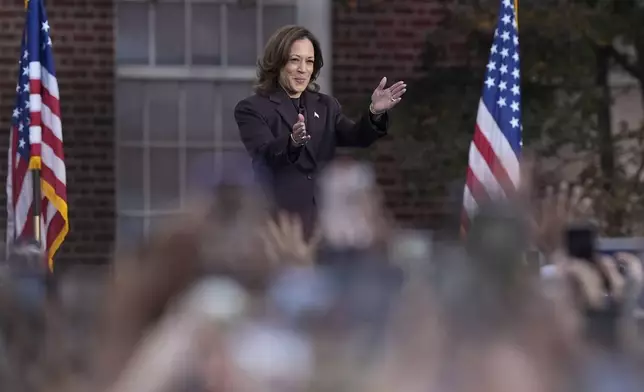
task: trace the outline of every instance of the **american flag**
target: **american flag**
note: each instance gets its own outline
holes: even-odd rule
[[[463,212],[461,218],[462,233],[467,232],[471,220],[482,201],[509,196],[517,190],[520,181],[519,156],[522,146],[521,101],[518,27],[516,18],[515,5],[512,0],[502,0],[498,21],[490,54],[481,98],[479,102],[475,131],[469,152],[469,160],[463,199]]]
[[[55,74],[50,29],[43,0],[30,0],[27,6],[27,15],[22,40],[18,81],[16,88],[16,102],[12,115],[12,125],[8,160],[7,193],[8,222],[7,227],[7,246],[18,238],[34,238],[33,202],[34,196],[33,188],[34,170],[40,170],[41,215],[41,243],[46,252],[50,269],[53,269],[53,257],[64,240],[69,228],[66,183],[66,168],[64,159],[58,83]]]

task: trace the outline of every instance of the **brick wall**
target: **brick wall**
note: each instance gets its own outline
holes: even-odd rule
[[[445,0],[398,0],[394,1],[376,0],[356,0],[355,7],[340,5],[337,1],[333,13],[333,90],[335,95],[344,101],[365,100],[376,86],[382,76],[387,76],[391,79],[412,79],[420,74],[421,57],[426,41],[426,37],[445,17]]]
[[[368,104],[369,97],[381,78],[386,75],[390,81],[402,79],[410,83],[422,74],[422,57],[427,37],[446,16],[444,1],[440,0],[357,0],[354,8],[337,4],[333,9],[333,91],[348,113],[355,114],[356,105],[362,109]],[[397,161],[393,156],[391,140],[383,140],[375,147],[372,156],[388,206],[397,218],[406,225],[420,227],[438,227],[450,216],[444,205],[445,197],[434,195],[416,197],[405,183]],[[395,110],[391,120],[396,121]]]
[[[71,262],[98,263],[106,261],[114,239],[115,185],[114,171],[113,90],[114,39],[113,34],[113,0],[47,0],[46,4],[49,18],[61,98],[62,123],[67,167],[68,199],[70,218],[70,232],[57,257],[58,266],[63,266]],[[15,100],[15,88],[20,41],[24,20],[24,0],[0,0],[0,129],[9,130],[11,110]],[[7,157],[8,132],[0,132],[0,157]],[[7,160],[0,159],[0,178],[6,178]],[[3,213],[0,228],[4,239],[5,217]],[[0,204],[6,205],[5,192],[0,194]]]
[[[106,261],[114,241],[115,204],[113,75],[114,69],[113,0],[47,0],[61,94],[71,225],[70,233],[58,256],[59,266],[70,262],[99,263]],[[395,79],[413,80],[420,72],[419,66],[426,35],[445,17],[440,0],[398,0],[394,1],[360,0],[356,9],[335,6],[333,14],[333,86],[335,93],[348,109],[365,102],[382,75]],[[9,129],[11,109],[14,102],[18,50],[24,19],[23,0],[0,0],[0,129]],[[441,205],[434,200],[410,201],[410,192],[405,186],[385,141],[379,145],[375,162],[389,205],[399,219],[417,226],[431,226]],[[0,131],[0,156],[6,156],[8,133]],[[6,178],[6,160],[0,159],[0,178]],[[4,235],[5,222],[2,214],[0,222],[0,234]],[[0,203],[6,204],[5,194],[0,192]]]

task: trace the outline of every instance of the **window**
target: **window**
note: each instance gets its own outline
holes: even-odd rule
[[[239,139],[233,114],[234,104],[251,93],[255,77],[255,65],[269,36],[282,25],[298,23],[309,27],[319,38],[325,50],[325,63],[330,64],[330,0],[142,0],[116,0],[116,94],[117,242],[118,247],[131,245],[150,233],[152,227],[177,213],[193,189],[203,189],[214,184],[225,171],[250,172],[250,162]],[[328,90],[328,64],[320,79],[323,89]]]

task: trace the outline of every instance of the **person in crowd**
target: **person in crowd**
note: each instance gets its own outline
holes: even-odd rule
[[[356,123],[343,114],[340,104],[334,97],[319,92],[319,86],[316,81],[323,66],[322,52],[318,39],[306,28],[298,26],[285,26],[277,31],[268,41],[263,57],[258,61],[258,79],[254,94],[242,100],[236,105],[234,113],[241,138],[253,162],[253,169],[267,196],[277,209],[287,211],[300,217],[306,238],[312,235],[316,220],[315,184],[319,173],[335,156],[336,147],[367,147],[387,133],[389,121],[388,112],[400,102],[408,86],[401,80],[386,88],[387,80],[384,76],[373,92],[370,105],[366,107],[361,118]]]

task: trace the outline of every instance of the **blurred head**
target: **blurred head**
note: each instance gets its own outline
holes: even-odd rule
[[[308,30],[299,26],[285,26],[277,31],[269,40],[265,48],[264,54],[258,63],[258,83],[255,90],[259,93],[268,93],[282,86],[291,97],[299,97],[307,88],[316,91],[320,88],[315,82],[323,65],[323,59],[319,42],[315,36]]]
[[[379,191],[377,187],[375,174],[370,166],[362,163],[350,161],[337,161],[329,165],[320,180],[320,200],[319,217],[323,238],[330,245],[336,248],[368,248],[383,238],[387,225]]]
[[[43,275],[47,273],[47,267],[45,255],[39,243],[32,239],[17,239],[14,243],[10,245],[7,259],[10,270],[15,274]]]
[[[48,269],[45,255],[39,243],[32,239],[17,239],[14,243],[10,245],[7,261],[8,273],[7,277],[9,280],[6,285],[13,293],[18,304],[34,311],[36,311],[45,305],[46,294],[48,289],[47,282]]]
[[[467,239],[467,247],[470,254],[473,258],[481,261],[474,266],[481,267],[481,272],[488,272],[499,278],[512,278],[523,266],[523,256],[528,247],[529,231],[527,220],[523,211],[510,203],[492,203],[481,206],[477,214],[472,220]]]

